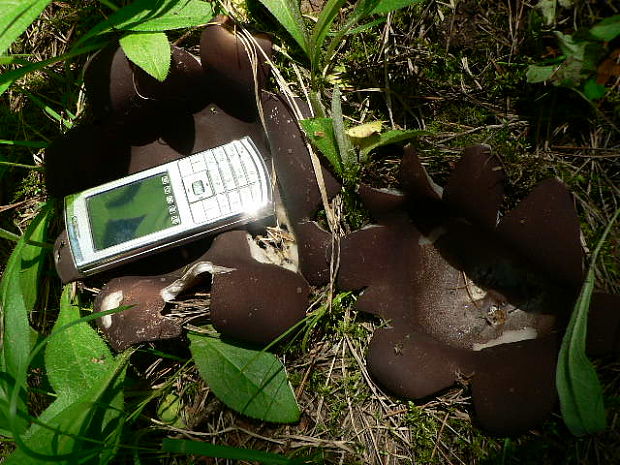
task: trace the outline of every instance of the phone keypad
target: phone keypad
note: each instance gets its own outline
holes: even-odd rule
[[[186,195],[189,201],[194,222],[199,223],[216,220],[221,217],[228,216],[252,210],[264,204],[263,191],[260,184],[261,178],[259,174],[259,160],[254,159],[260,155],[250,153],[241,141],[234,141],[228,144],[187,157],[178,162],[179,170],[182,176]]]

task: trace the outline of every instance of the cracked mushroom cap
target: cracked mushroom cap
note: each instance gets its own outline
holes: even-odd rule
[[[561,333],[569,317],[583,274],[583,252],[580,245],[578,221],[571,197],[563,184],[556,180],[544,181],[514,209],[500,219],[499,208],[503,198],[502,173],[498,162],[485,145],[467,148],[443,190],[434,184],[411,148],[406,148],[401,167],[403,193],[394,194],[365,187],[359,192],[377,222],[342,239],[338,283],[342,289],[363,289],[357,304],[357,309],[377,315],[387,321],[388,327],[376,331],[370,345],[368,359],[369,370],[380,384],[396,394],[415,399],[432,395],[462,379],[470,379],[477,420],[484,429],[500,434],[513,434],[531,427],[547,416],[555,404],[554,372]],[[598,351],[617,345],[618,322],[593,339]],[[591,318],[599,312],[607,314],[618,298],[596,298],[606,304],[591,312]]]
[[[178,295],[206,282],[211,292],[210,305],[210,318],[214,326],[222,335],[247,342],[268,344],[304,318],[308,301],[309,287],[302,275],[271,263],[268,254],[244,231],[229,231],[216,237],[211,248],[200,258],[183,269],[166,275],[146,277],[138,276],[127,276],[113,279],[102,289],[95,302],[95,311],[103,311],[122,306],[133,306],[119,313],[103,316],[98,322],[100,328],[115,350],[120,351],[136,343],[178,337],[181,333],[183,319],[164,314],[165,309]]]

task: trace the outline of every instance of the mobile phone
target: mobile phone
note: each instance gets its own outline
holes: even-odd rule
[[[250,138],[244,138],[92,188],[65,198],[65,220],[69,247],[76,269],[84,275],[89,275],[154,252],[190,241],[209,234],[264,218],[273,214],[273,190],[270,176],[263,158]]]

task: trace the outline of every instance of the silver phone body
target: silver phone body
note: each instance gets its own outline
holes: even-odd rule
[[[271,180],[262,156],[250,138],[246,137],[241,139],[83,191],[65,198],[65,220],[71,253],[77,269],[85,275],[96,273],[147,254],[187,242],[211,233],[264,218],[273,214],[273,196]]]

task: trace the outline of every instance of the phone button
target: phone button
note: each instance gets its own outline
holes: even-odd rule
[[[187,177],[183,179],[185,186],[186,195],[190,203],[194,202],[213,195],[213,193],[209,183],[209,179],[206,172],[202,172]]]
[[[195,223],[202,223],[206,221],[207,217],[204,209],[202,203],[198,202],[190,205],[190,206],[192,213],[193,218]]]

